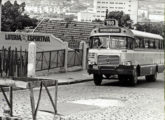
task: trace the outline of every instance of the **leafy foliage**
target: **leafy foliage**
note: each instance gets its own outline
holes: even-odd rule
[[[152,33],[157,34],[164,36],[163,25],[160,23],[155,23],[149,22],[147,23],[138,23],[135,25],[137,30],[144,31]]]
[[[120,27],[124,27],[133,28],[131,27],[132,25],[132,21],[130,17],[130,15],[126,14],[125,15],[123,11],[113,11],[111,12],[110,12],[106,15],[107,19],[116,19],[118,22]]]
[[[21,30],[25,28],[26,27],[32,26],[34,28],[37,24],[37,20],[35,19],[30,18],[28,15],[24,14],[25,6],[25,2],[24,2],[20,4],[19,4],[15,1],[13,5],[10,1],[8,1],[2,5],[2,31],[12,31]]]
[[[103,22],[103,21],[99,19],[96,19],[91,22],[99,22],[99,23]]]

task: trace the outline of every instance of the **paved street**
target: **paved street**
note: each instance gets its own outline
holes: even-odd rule
[[[155,83],[149,83],[144,80],[144,78],[139,78],[140,80],[136,87],[121,86],[118,81],[114,80],[110,81],[104,80],[102,86],[95,86],[93,81],[68,85],[60,85],[58,93],[58,112],[60,115],[61,119],[68,120],[163,120],[164,118],[164,79],[163,74],[159,74],[158,79]],[[14,97],[14,115],[20,116],[25,118],[22,120],[30,120],[31,116],[30,101],[28,96],[30,91],[26,90],[20,90],[14,92],[15,96]],[[49,101],[45,91],[44,91],[42,95],[41,105],[40,109],[47,109],[52,110],[51,105]],[[48,113],[38,112],[38,120],[53,120],[53,115]],[[2,109],[1,109],[3,105],[2,101],[3,97],[1,92],[0,95],[0,114],[2,114]],[[50,89],[52,95],[55,93],[52,87]],[[37,95],[38,93],[38,89],[35,89],[34,94]]]

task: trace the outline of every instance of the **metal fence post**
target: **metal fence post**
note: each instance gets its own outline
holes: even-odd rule
[[[68,42],[64,42],[65,48],[64,63],[64,69],[66,73],[67,71],[68,65],[67,67],[68,61]]]
[[[49,66],[48,70],[52,69],[51,68],[51,63],[52,59],[51,61],[52,57],[51,58],[52,54],[52,51],[50,51],[49,54]]]

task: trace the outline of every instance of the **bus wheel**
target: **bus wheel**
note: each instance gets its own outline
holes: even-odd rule
[[[118,78],[120,82],[126,81],[125,80],[125,76],[123,75],[118,75]]]
[[[94,74],[93,77],[94,77],[94,81],[95,85],[99,86],[100,84],[101,86],[102,79],[102,75],[96,74]]]
[[[118,75],[118,77],[120,84],[126,84],[128,81],[128,76],[126,75]]]
[[[146,77],[145,75],[146,81],[151,82],[155,82],[157,78],[157,73],[156,73],[152,75],[148,75]]]
[[[129,82],[131,86],[135,86],[136,85],[138,80],[137,73],[135,70],[134,74],[129,76]]]

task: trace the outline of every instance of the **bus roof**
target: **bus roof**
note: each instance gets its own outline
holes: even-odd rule
[[[156,39],[160,39],[163,40],[163,37],[157,34],[150,33],[136,30],[130,30],[133,32],[134,36],[144,37]]]
[[[104,35],[102,36],[108,35],[117,36],[121,36],[136,37],[134,36],[143,37],[156,39],[163,40],[163,37],[161,35],[145,32],[136,30],[126,29],[128,28],[113,27],[107,26],[103,26],[101,27],[100,27],[93,29],[90,35],[91,36],[100,36]]]

